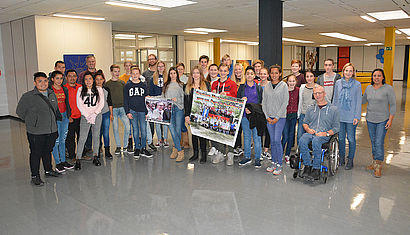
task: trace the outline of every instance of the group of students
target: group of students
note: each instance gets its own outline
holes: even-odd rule
[[[234,156],[244,155],[238,165],[243,166],[251,163],[251,153],[253,147],[255,155],[254,166],[260,168],[263,157],[270,159],[272,163],[266,170],[276,175],[282,174],[283,159],[289,164],[289,156],[294,143],[297,122],[297,143],[306,166],[304,174],[317,174],[317,159],[315,149],[318,143],[329,139],[331,135],[339,133],[340,155],[340,164],[345,166],[345,140],[347,135],[349,147],[345,169],[352,170],[356,144],[356,129],[361,116],[361,103],[368,103],[366,116],[372,147],[373,162],[367,169],[373,170],[376,177],[381,177],[381,165],[384,159],[384,139],[386,132],[391,126],[395,111],[395,96],[392,86],[385,84],[384,70],[376,69],[372,72],[372,84],[368,86],[363,96],[360,83],[355,78],[355,68],[350,62],[343,67],[342,76],[334,72],[334,62],[331,58],[324,61],[325,73],[319,76],[316,81],[313,71],[301,72],[301,60],[291,60],[292,73],[283,79],[281,66],[275,65],[265,68],[263,60],[255,60],[253,64],[244,69],[240,63],[231,66],[230,56],[225,54],[220,65],[212,64],[208,66],[209,58],[205,54],[199,58],[199,64],[191,70],[189,76],[184,75],[185,66],[181,63],[168,69],[163,61],[158,61],[156,56],[152,54],[148,56],[148,68],[143,74],[139,68],[127,60],[124,64],[126,73],[120,76],[120,66],[110,65],[111,79],[107,81],[103,72],[95,68],[96,62],[94,56],[88,56],[86,60],[87,70],[79,74],[74,70],[65,71],[64,62],[57,61],[53,72],[48,76],[40,71],[34,74],[34,89],[24,94],[20,100],[16,112],[21,119],[25,121],[30,148],[30,163],[33,185],[43,185],[39,172],[40,159],[42,158],[46,177],[58,175],[68,169],[81,170],[81,158],[88,158],[97,166],[101,166],[100,157],[104,143],[105,158],[111,159],[109,133],[110,122],[113,121],[113,131],[116,144],[115,154],[130,153],[138,160],[141,156],[153,158],[147,147],[154,151],[159,147],[168,147],[168,127],[174,140],[170,158],[182,163],[185,158],[183,148],[189,147],[188,130],[194,90],[197,89],[246,100],[246,106],[240,126],[235,146],[233,147],[192,135],[193,156],[188,160],[205,163],[208,155],[213,157],[212,162],[218,163],[226,160],[226,165],[233,165]],[[149,96],[167,98],[173,101],[169,126],[146,121],[147,110],[144,99]],[[262,113],[263,128],[257,128],[253,124],[256,113]],[[313,162],[303,147],[313,141]],[[119,134],[119,119],[124,126],[123,147]],[[68,156],[76,164],[72,165],[65,160],[66,148]],[[56,170],[52,170],[51,151],[56,164]],[[93,158],[87,157],[85,153],[92,149]],[[153,145],[153,138],[156,132],[158,142]],[[244,145],[242,151],[242,132]]]

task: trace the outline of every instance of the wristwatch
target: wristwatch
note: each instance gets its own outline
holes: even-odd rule
[[[329,132],[326,132],[326,136],[329,137],[330,136]]]

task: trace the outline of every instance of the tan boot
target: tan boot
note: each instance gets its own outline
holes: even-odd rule
[[[378,160],[376,160],[375,163],[374,171],[374,175],[376,178],[380,178],[381,176],[382,165],[382,161]]]
[[[367,166],[367,170],[375,170],[376,162],[374,159],[371,164]]]
[[[190,147],[189,143],[188,132],[182,132],[181,137],[182,135],[182,139],[183,145],[180,146],[183,146],[184,148],[188,148]]]
[[[176,158],[176,162],[182,162],[184,159],[184,150],[180,150],[182,151],[179,151],[177,155],[179,156]]]
[[[172,159],[173,159],[177,158],[178,152],[178,151],[174,146],[171,154],[170,157]]]

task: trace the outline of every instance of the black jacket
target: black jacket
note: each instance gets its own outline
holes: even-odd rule
[[[247,103],[244,107],[248,108],[251,113],[246,115],[247,120],[248,118],[250,130],[256,127],[257,129],[258,136],[263,136],[267,125],[267,121],[266,120],[264,112],[263,114],[262,106],[261,104]]]
[[[263,91],[262,87],[255,83],[257,91],[258,97],[258,103],[260,104],[262,103],[262,99]],[[237,96],[237,98],[243,98],[245,95],[245,84],[241,84],[238,89]]]

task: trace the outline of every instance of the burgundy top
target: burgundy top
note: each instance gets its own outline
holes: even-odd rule
[[[299,95],[299,89],[298,87],[294,87],[296,88],[292,91],[288,91],[289,93],[289,102],[287,108],[287,114],[293,113],[297,113],[298,109]]]
[[[306,84],[306,80],[304,76],[305,75],[301,73],[297,76],[296,77],[296,82],[297,80],[296,87],[300,88],[298,87],[301,87],[302,84]]]

